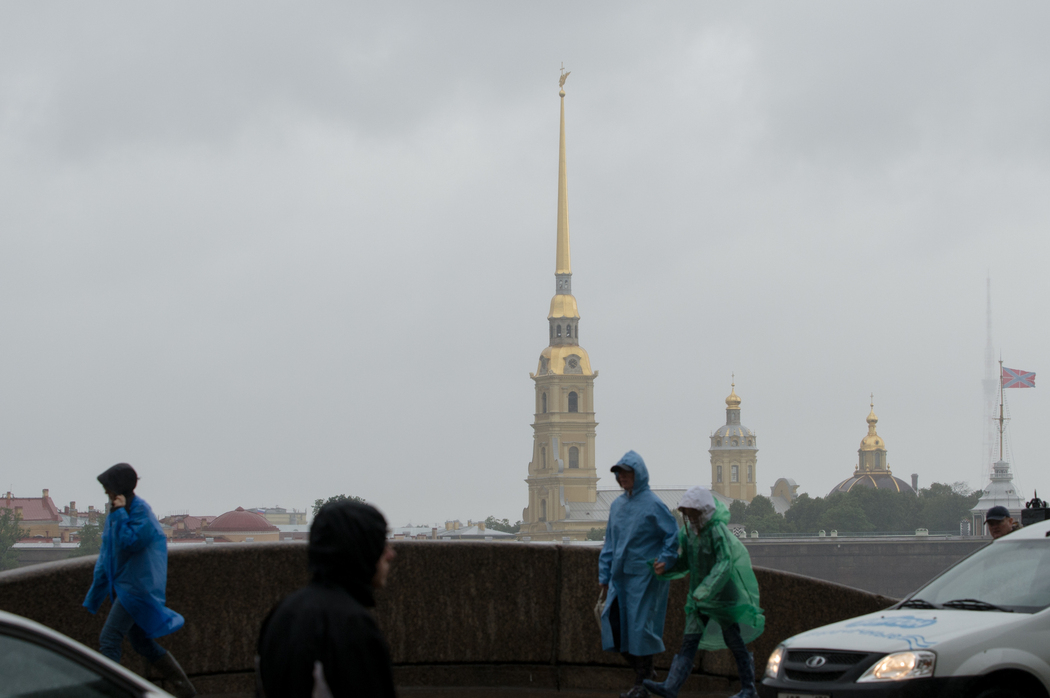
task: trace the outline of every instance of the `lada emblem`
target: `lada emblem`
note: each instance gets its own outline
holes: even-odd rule
[[[817,668],[821,667],[826,664],[827,660],[824,656],[816,655],[809,658],[805,661],[805,665],[810,668]]]

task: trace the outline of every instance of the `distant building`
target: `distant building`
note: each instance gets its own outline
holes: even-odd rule
[[[1009,462],[999,460],[994,465],[990,481],[982,491],[978,502],[970,512],[973,528],[972,535],[988,535],[984,525],[986,512],[993,506],[1005,506],[1010,512],[1012,517],[1019,522],[1024,508],[1024,501],[1017,492],[1012,480],[1012,474]]]
[[[305,524],[300,524],[292,525],[288,524],[286,525],[277,525],[279,532],[279,538],[281,541],[294,540],[302,540],[304,541],[309,539],[309,526]]]
[[[757,445],[755,433],[740,423],[740,397],[735,395],[735,381],[731,388],[731,394],[726,399],[726,423],[712,434],[710,451],[711,457],[711,489],[727,500],[738,499],[749,503],[757,494]]]
[[[21,518],[20,527],[28,531],[27,539],[58,539],[62,542],[69,542],[71,537],[75,539],[78,530],[98,515],[91,506],[88,512],[78,512],[73,501],[64,511],[60,511],[49,495],[49,489],[42,489],[42,497],[16,497],[9,491],[0,500],[0,508],[8,509]]]
[[[211,538],[218,542],[261,542],[278,541],[280,537],[280,530],[274,525],[268,522],[261,514],[238,507],[234,510],[221,515],[209,524],[201,529],[201,535],[206,538]]]
[[[892,475],[886,458],[887,452],[884,441],[875,431],[878,419],[874,412],[872,400],[871,410],[867,418],[868,434],[862,439],[858,453],[858,464],[852,476],[838,484],[829,492],[829,496],[838,492],[848,492],[857,487],[862,488],[883,489],[891,491],[915,494],[913,487],[904,481]]]
[[[783,515],[791,507],[798,496],[797,490],[798,486],[793,479],[787,478],[779,478],[771,488],[771,492],[770,499],[776,512]]]
[[[421,540],[436,539],[438,531],[437,527],[423,526],[407,526],[389,528],[387,538],[394,540]]]
[[[437,533],[437,540],[469,540],[482,541],[486,540],[495,541],[513,541],[517,539],[514,534],[489,529],[483,521],[468,521],[468,526],[462,526],[459,520],[445,522],[445,530]]]
[[[160,521],[167,537],[171,540],[181,540],[199,538],[203,540],[202,529],[217,518],[216,516],[194,516],[187,514],[177,514],[164,517]]]
[[[277,506],[273,507],[261,507],[250,510],[262,515],[268,521],[272,524],[280,526],[287,525],[295,526],[300,525],[305,525],[307,515],[305,511],[299,511],[294,509],[290,511],[282,507]]]

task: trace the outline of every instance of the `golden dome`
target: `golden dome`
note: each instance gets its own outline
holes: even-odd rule
[[[587,352],[582,347],[575,345],[558,345],[545,348],[541,354],[536,377],[547,375],[549,371],[557,375],[572,374],[593,375]]]
[[[731,393],[726,399],[727,408],[732,409],[739,409],[741,398],[735,394],[735,381],[731,388]]]
[[[876,434],[876,427],[878,419],[873,410],[873,400],[872,398],[871,410],[866,420],[868,425],[868,433],[862,440],[860,446],[860,451],[868,451],[885,450],[885,442]]]
[[[885,450],[885,445],[883,440],[876,434],[870,433],[862,439],[860,446],[860,451],[866,451]]]
[[[580,318],[575,297],[568,294],[558,294],[552,297],[548,319],[557,318],[563,318],[578,319]]]

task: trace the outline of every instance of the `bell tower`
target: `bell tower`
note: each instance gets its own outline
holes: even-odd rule
[[[757,495],[757,442],[755,434],[740,423],[740,397],[735,394],[735,379],[731,387],[731,393],[726,399],[726,424],[712,434],[710,451],[711,457],[711,490],[725,497],[749,502]]]
[[[528,467],[528,504],[523,511],[520,537],[528,536],[533,540],[559,540],[566,536],[578,540],[584,539],[596,522],[572,519],[571,503],[596,502],[595,436],[597,424],[594,411],[593,384],[598,372],[592,371],[588,354],[579,343],[579,314],[576,300],[572,293],[567,193],[564,88],[558,93],[561,99],[555,288],[548,315],[548,346],[541,353],[536,374],[531,374],[535,389],[534,441],[532,459]],[[562,89],[569,73],[563,73],[559,82]]]

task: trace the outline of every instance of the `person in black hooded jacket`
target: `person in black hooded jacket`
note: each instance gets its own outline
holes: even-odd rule
[[[310,698],[314,696],[367,696],[379,698],[395,696],[389,648],[370,610],[374,606],[373,591],[384,586],[394,552],[386,540],[387,524],[382,514],[368,504],[347,500],[327,503],[314,519],[310,531],[308,555],[312,581],[280,602],[264,620],[260,633],[256,663],[259,694],[265,698]]]

